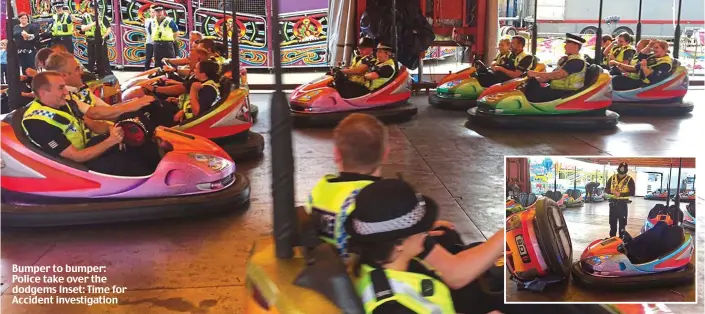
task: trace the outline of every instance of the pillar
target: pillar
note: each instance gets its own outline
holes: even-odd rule
[[[486,24],[487,24],[485,37],[487,42],[478,44],[485,44],[485,59],[484,61],[488,66],[495,57],[497,53],[496,47],[499,37],[499,23],[498,19],[499,15],[499,11],[498,0],[487,0],[486,20]]]

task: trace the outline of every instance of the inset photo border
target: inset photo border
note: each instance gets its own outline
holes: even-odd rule
[[[506,208],[505,303],[608,303],[612,304],[641,303],[697,304],[697,268],[703,268],[702,262],[696,263],[697,258],[695,206],[704,200],[696,196],[696,157],[517,156],[505,156]]]

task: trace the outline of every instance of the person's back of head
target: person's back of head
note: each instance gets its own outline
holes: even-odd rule
[[[47,59],[55,52],[49,48],[43,48],[38,51],[37,51],[35,59],[35,66],[36,70],[44,69]]]
[[[215,48],[215,42],[211,39],[200,39],[198,42],[199,48],[200,48],[204,49],[210,53],[216,53]]]
[[[343,172],[357,172],[365,174],[370,174],[376,171],[380,167],[388,152],[388,132],[386,126],[374,117],[366,114],[356,114],[350,115],[340,122],[334,131],[335,151],[335,156],[336,162]]]
[[[61,53],[54,53],[50,54],[46,60],[45,65],[45,69],[49,71],[55,71],[59,72],[68,64],[70,60],[73,60],[74,56],[68,53],[63,52]]]

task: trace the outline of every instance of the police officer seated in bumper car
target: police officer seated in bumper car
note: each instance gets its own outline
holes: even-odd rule
[[[199,116],[208,111],[220,98],[219,90],[220,86],[218,82],[219,78],[218,74],[220,67],[215,61],[209,60],[198,62],[193,72],[193,79],[190,84],[189,91],[177,97],[169,97],[166,101],[176,106],[165,106],[162,112],[156,114],[163,115],[167,115],[171,114],[173,118],[171,123],[165,122],[159,125],[174,125],[191,118]]]
[[[489,71],[483,66],[477,68],[477,79],[481,86],[485,87],[489,87],[495,84],[504,82],[519,77],[536,66],[535,57],[523,51],[526,41],[524,37],[518,36],[514,36],[511,40],[511,53],[506,57],[502,58],[495,64],[491,67],[491,71]],[[500,42],[500,48],[502,45]]]
[[[376,64],[374,47],[374,43],[372,39],[367,37],[362,37],[358,44],[358,51],[351,61],[350,67],[339,70],[347,79],[353,82],[363,83],[365,82],[364,75],[372,67]],[[342,87],[345,82],[341,78],[340,83]],[[339,84],[337,80],[335,84]]]
[[[612,78],[612,85],[614,90],[630,90],[640,88],[660,82],[669,77],[672,69],[673,60],[668,54],[668,43],[661,40],[652,40],[647,47],[642,50],[638,57],[638,63],[631,65],[610,62],[621,69],[627,75],[617,75]]]
[[[191,50],[188,59],[188,68],[178,69],[168,66],[163,67],[165,72],[178,74],[175,76],[168,76],[170,77],[162,80],[162,86],[154,85],[152,80],[147,80],[139,84],[142,88],[143,93],[135,96],[136,98],[146,94],[152,94],[161,99],[165,99],[168,97],[177,97],[189,91],[193,79],[193,71],[198,63],[209,59],[209,55],[206,50],[199,48],[195,48]]]
[[[603,51],[604,57],[603,67],[609,70],[612,75],[617,75],[621,74],[620,70],[613,64],[629,64],[633,57],[637,55],[637,51],[632,45],[633,38],[629,33],[623,32],[618,36],[616,41],[612,41],[609,45],[605,47]]]
[[[530,102],[547,102],[562,98],[568,97],[575,93],[584,87],[587,64],[583,58],[578,54],[585,41],[582,37],[568,33],[565,43],[566,56],[562,57],[558,63],[558,67],[551,72],[546,73],[533,71],[528,71],[526,76],[530,77],[525,88],[525,95]],[[545,87],[541,86],[542,83],[550,83]]]
[[[29,138],[44,151],[53,156],[57,156],[85,165],[90,169],[97,172],[114,175],[127,176],[141,176],[150,175],[156,168],[160,159],[157,147],[151,142],[139,147],[124,147],[121,143],[124,137],[124,132],[121,127],[111,125],[105,122],[93,120],[82,114],[73,100],[67,100],[69,94],[64,79],[61,74],[51,71],[46,71],[36,75],[32,83],[33,93],[38,96],[29,106],[25,112],[22,121],[22,127]]]
[[[387,83],[394,77],[395,73],[394,59],[392,59],[393,49],[381,43],[377,46],[376,57],[376,63],[372,66],[366,65],[370,68],[360,77],[348,78],[342,71],[338,71],[335,75],[335,88],[340,94],[342,98],[356,98],[373,92]],[[364,58],[360,62],[364,62]],[[356,71],[352,73],[358,73]]]
[[[345,229],[350,236],[350,250],[358,254],[358,259],[354,262],[355,285],[363,303],[366,313],[466,313],[495,313],[505,305],[500,297],[491,302],[476,285],[471,284],[461,289],[451,290],[436,273],[417,261],[417,257],[426,250],[429,235],[438,214],[437,204],[431,199],[418,193],[406,182],[396,179],[384,179],[371,184],[362,189],[356,197],[356,210],[352,212],[345,222]],[[493,256],[494,260],[502,254],[498,252],[497,256]]]

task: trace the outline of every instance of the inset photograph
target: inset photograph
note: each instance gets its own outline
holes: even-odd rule
[[[653,158],[645,157],[577,157],[532,156],[530,157],[506,157],[506,259],[505,302],[696,302],[695,213],[696,196],[695,191],[696,158],[682,157]]]

